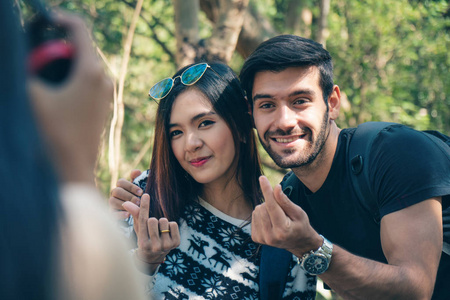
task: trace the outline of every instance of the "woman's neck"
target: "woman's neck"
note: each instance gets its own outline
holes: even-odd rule
[[[249,218],[253,210],[251,203],[245,198],[244,193],[242,189],[235,180],[220,185],[219,184],[211,185],[205,185],[201,194],[201,198],[217,209],[229,216],[238,219],[245,220]]]

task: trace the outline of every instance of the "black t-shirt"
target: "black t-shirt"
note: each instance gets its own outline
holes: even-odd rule
[[[368,160],[370,173],[369,178],[371,188],[377,192],[381,217],[427,199],[438,196],[442,196],[443,210],[450,206],[450,150],[449,146],[437,147],[435,141],[416,131],[404,126],[396,125],[380,132],[375,140]],[[380,225],[374,221],[372,214],[368,210],[364,209],[353,190],[350,179],[350,165],[347,161],[346,152],[348,138],[353,134],[354,129],[343,129],[340,134],[336,152],[331,169],[323,185],[317,192],[313,193],[300,183],[298,194],[299,204],[308,214],[312,226],[331,241],[356,255],[382,262],[387,262],[382,251],[380,237]],[[450,272],[447,256],[447,270]],[[450,213],[448,208],[445,213]]]

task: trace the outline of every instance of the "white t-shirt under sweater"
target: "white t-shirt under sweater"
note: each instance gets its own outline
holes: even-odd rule
[[[165,261],[153,276],[149,276],[149,281],[146,291],[153,299],[259,299],[259,270],[260,256],[257,251],[258,245],[251,240],[251,224],[245,221],[228,216],[200,198],[199,202],[188,205],[179,223],[181,242],[179,247],[171,251],[166,257]],[[314,299],[316,291],[316,278],[305,274],[298,264],[296,259],[293,255],[290,270],[283,299]],[[132,217],[127,224],[132,227]]]

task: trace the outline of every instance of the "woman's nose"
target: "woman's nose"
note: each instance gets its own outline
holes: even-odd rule
[[[191,133],[192,134],[188,134],[186,141],[185,147],[186,151],[191,152],[193,152],[199,149],[203,145],[203,141],[202,140],[197,134]]]

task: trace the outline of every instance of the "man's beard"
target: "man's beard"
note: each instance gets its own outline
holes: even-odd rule
[[[258,136],[261,143],[265,150],[277,165],[282,168],[296,168],[309,165],[315,160],[323,148],[329,132],[328,109],[323,118],[320,131],[317,138],[313,143],[312,138],[312,131],[308,128],[303,128],[303,134],[307,133],[309,137],[308,143],[303,150],[304,155],[298,156],[300,153],[297,154],[297,159],[290,159],[286,156],[292,153],[298,152],[298,149],[284,150],[283,153],[287,155],[283,156],[275,152],[271,147],[269,141],[266,145],[259,135]],[[276,135],[290,135],[292,132],[285,132],[277,130]],[[264,136],[265,140],[268,141],[270,140],[269,136],[269,132],[266,132]]]

